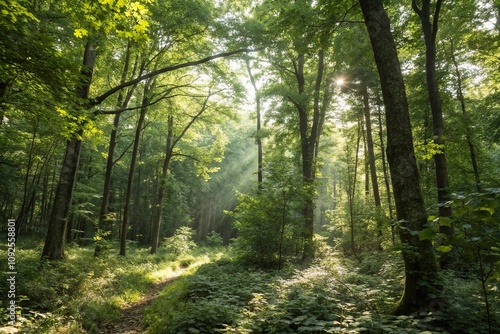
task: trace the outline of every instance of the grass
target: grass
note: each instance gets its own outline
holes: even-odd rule
[[[407,316],[392,316],[390,313],[402,292],[402,265],[400,257],[389,252],[365,255],[361,263],[352,261],[337,253],[331,253],[307,267],[291,267],[281,272],[260,271],[246,267],[229,257],[202,265],[192,275],[184,277],[166,288],[146,310],[144,321],[148,324],[148,334],[217,333],[391,333],[395,334],[470,333],[487,333],[487,327],[484,321],[484,308],[482,304],[477,283],[470,279],[463,279],[448,273],[442,273],[446,288],[438,298],[446,301],[446,308],[429,312],[421,312]],[[497,313],[500,302],[498,294],[494,296]],[[496,323],[494,328],[498,331],[500,323]]]
[[[402,291],[402,264],[399,255],[389,252],[362,255],[362,262],[354,262],[337,253],[326,250],[321,259],[307,266],[291,265],[281,271],[264,271],[244,265],[232,256],[231,250],[220,248],[198,248],[177,256],[161,248],[157,255],[150,255],[148,249],[130,245],[127,257],[117,256],[117,245],[110,244],[110,249],[98,258],[93,258],[93,248],[71,245],[67,250],[67,260],[57,262],[40,262],[41,243],[34,240],[24,240],[17,248],[19,322],[31,333],[99,333],[107,322],[119,319],[120,309],[140,300],[149,293],[155,284],[179,275],[181,269],[183,274],[168,284],[145,310],[143,321],[148,329],[147,334],[218,333],[424,333],[457,333],[476,334],[487,333],[483,304],[478,282],[466,277],[457,277],[453,273],[443,272],[444,289],[441,296],[435,296],[446,304],[445,309],[396,317],[389,314]],[[496,319],[500,319],[500,300],[498,292],[498,281],[494,281],[497,285],[491,285],[491,303]],[[6,295],[6,283],[0,280],[0,294]],[[0,304],[5,324],[5,301]],[[5,258],[6,249],[1,248],[0,257]],[[500,330],[498,320],[493,325],[494,330]]]
[[[43,244],[31,238],[20,242],[16,251],[17,269],[17,284],[16,289],[18,325],[31,333],[98,333],[105,323],[118,319],[120,315],[120,308],[138,301],[148,293],[153,285],[178,274],[179,269],[200,265],[220,256],[218,251],[200,249],[184,255],[175,255],[167,253],[164,249],[160,249],[157,255],[150,255],[148,249],[130,245],[127,257],[118,256],[117,245],[111,244],[108,250],[98,258],[93,258],[93,246],[80,247],[76,245],[70,245],[66,250],[66,261],[40,262],[40,256]],[[0,309],[2,316],[2,326],[7,324],[6,298],[0,298]],[[3,279],[0,283],[0,295],[7,296],[7,283]],[[6,249],[1,248],[0,257],[6,259]]]

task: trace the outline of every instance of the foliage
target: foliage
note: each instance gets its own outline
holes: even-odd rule
[[[255,195],[240,194],[238,198],[239,204],[231,214],[235,219],[235,226],[238,231],[239,235],[234,244],[240,256],[251,263],[264,267],[272,267],[277,265],[280,269],[283,258],[297,255],[300,251],[301,233],[302,229],[300,215],[303,208],[304,195],[305,193],[302,187],[302,181],[298,175],[291,159],[284,158],[280,161],[273,161],[266,166],[264,172],[267,178]]]
[[[199,261],[209,261],[206,252],[202,255],[195,254],[178,258],[161,250],[157,256],[151,256],[147,249],[131,245],[128,258],[116,257],[117,244],[109,242],[114,251],[101,253],[97,259],[93,257],[94,248],[92,244],[85,247],[71,245],[67,251],[68,261],[52,262],[40,262],[39,257],[41,244],[35,239],[28,239],[18,243],[16,250],[18,279],[16,289],[18,312],[18,324],[31,333],[100,333],[106,323],[116,320],[120,314],[119,309],[124,305],[138,301],[148,292],[153,285],[176,274],[178,268],[191,266]],[[0,304],[1,317],[0,324],[6,323],[6,305],[3,300]],[[6,295],[6,282],[0,282],[0,294]],[[6,250],[1,248],[0,256],[6,258]]]
[[[196,243],[193,240],[196,231],[186,226],[182,226],[176,230],[174,236],[170,237],[164,239],[163,244],[166,251],[178,255],[183,254],[197,247]]]
[[[454,214],[452,219],[435,218],[435,225],[454,226],[454,233],[450,238],[446,239],[437,247],[438,251],[445,253],[450,252],[456,259],[456,269],[477,279],[480,283],[480,289],[485,305],[484,309],[486,320],[489,326],[493,326],[493,319],[497,319],[499,310],[491,309],[491,298],[499,298],[498,291],[500,284],[500,231],[499,227],[500,219],[500,189],[487,189],[483,192],[464,195],[456,195],[452,205]],[[434,237],[433,233],[424,233],[430,237]],[[425,231],[434,231],[430,228]]]
[[[444,279],[447,287],[442,296],[449,296],[445,311],[423,312],[406,316],[392,316],[388,313],[392,308],[401,292],[398,282],[402,280],[401,272],[402,262],[395,253],[390,252],[368,255],[362,260],[362,266],[372,266],[369,273],[357,268],[355,263],[339,257],[339,253],[329,253],[328,258],[307,268],[277,272],[267,272],[252,270],[238,262],[227,258],[201,266],[193,275],[184,278],[167,287],[146,311],[145,320],[149,328],[148,333],[300,333],[426,333],[484,333],[485,325],[477,321],[477,307],[481,304],[473,292],[474,286],[471,281],[448,274]],[[452,314],[458,314],[463,318],[451,319]],[[379,264],[375,269],[374,261]]]
[[[207,246],[211,247],[215,247],[222,246],[223,244],[223,240],[220,234],[221,233],[219,233],[215,231],[211,231],[207,236],[205,242]]]

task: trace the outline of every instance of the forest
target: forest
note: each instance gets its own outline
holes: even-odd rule
[[[0,259],[3,276],[0,282],[0,333],[179,333],[447,333],[484,334],[500,333],[500,0],[291,0],[0,0]]]

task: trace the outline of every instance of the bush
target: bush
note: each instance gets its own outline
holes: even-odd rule
[[[193,239],[196,231],[188,227],[184,226],[177,229],[174,236],[164,239],[163,246],[167,251],[177,255],[183,254],[193,249],[197,246]]]
[[[218,247],[223,245],[223,239],[220,234],[215,231],[211,231],[207,236],[206,241],[206,245],[209,247]]]

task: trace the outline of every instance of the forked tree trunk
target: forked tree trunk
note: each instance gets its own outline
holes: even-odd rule
[[[166,188],[167,184],[169,167],[173,152],[173,123],[174,119],[172,115],[168,116],[167,134],[165,156],[163,163],[161,174],[159,177],[158,184],[157,201],[154,212],[151,236],[151,247],[150,254],[156,254],[159,243],[160,230],[163,213],[165,196]]]
[[[173,138],[174,117],[170,115],[168,119],[167,139],[165,157],[162,168],[161,174],[159,177],[156,209],[153,218],[151,241],[151,254],[156,254],[159,241],[161,222],[163,213],[165,192],[166,192],[166,184],[168,177],[169,164],[173,155],[173,151],[176,145],[184,136],[190,128],[205,111],[207,108],[209,99],[212,95],[211,91],[209,91],[200,109],[196,115],[194,115],[179,135],[175,138]]]
[[[318,56],[318,64],[313,95],[313,114],[311,120],[308,110],[308,106],[302,101],[289,98],[296,108],[298,113],[299,121],[299,129],[301,148],[303,187],[306,194],[304,201],[303,215],[304,221],[304,231],[303,236],[304,240],[303,259],[306,260],[314,257],[313,237],[314,233],[314,211],[315,205],[313,195],[313,191],[315,176],[315,160],[316,148],[319,144],[326,107],[329,101],[328,99],[323,99],[323,106],[320,102],[320,91],[322,87],[324,74],[324,51],[319,49]],[[296,62],[293,61],[295,77],[297,81],[297,90],[299,95],[305,94],[305,80],[304,69],[305,61],[304,54],[299,54]],[[329,87],[325,84],[324,86],[325,94]]]
[[[114,117],[113,122],[113,128],[111,131],[108,149],[108,154],[107,158],[103,190],[103,194],[101,203],[98,227],[105,229],[110,228],[104,224],[107,221],[108,207],[110,199],[111,186],[112,172],[115,161],[114,160],[114,153],[117,141],[117,135],[121,112],[117,112]],[[119,92],[117,100],[117,107],[122,109],[127,107],[129,103],[136,85],[133,85],[128,91],[124,99],[122,90]],[[131,45],[129,41],[126,52],[124,68],[122,74],[120,83],[123,84],[126,80],[127,75],[129,70],[131,49],[130,49]],[[137,59],[134,68],[134,73],[137,66]]]
[[[359,0],[372,46],[379,74],[386,112],[387,140],[387,153],[396,205],[397,217],[400,225],[399,232],[403,247],[403,256],[405,267],[405,284],[403,294],[395,310],[395,314],[408,314],[416,311],[429,309],[437,289],[439,289],[438,269],[433,248],[430,240],[419,240],[419,236],[411,233],[423,230],[427,222],[427,215],[420,186],[420,178],[415,157],[408,106],[404,82],[389,19],[381,0]]]
[[[67,224],[69,216],[74,187],[76,182],[76,175],[79,162],[81,147],[81,140],[83,133],[81,124],[78,124],[78,129],[67,142],[65,153],[62,163],[60,175],[48,228],[47,234],[42,254],[42,258],[46,258],[50,260],[64,259],[64,250]],[[75,95],[85,103],[88,101],[90,85],[91,83],[96,54],[91,42],[86,43],[81,74],[83,78],[81,85]]]

